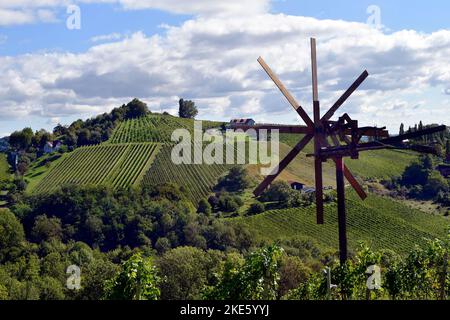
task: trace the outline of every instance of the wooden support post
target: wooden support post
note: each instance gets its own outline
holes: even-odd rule
[[[320,105],[318,97],[318,87],[317,70],[316,47],[316,40],[313,38],[311,38],[311,58],[312,80],[313,107],[314,119],[314,126],[315,130],[314,137],[315,161],[315,180],[316,210],[316,214],[317,224],[324,224],[323,203],[323,192],[322,169],[322,160],[320,157],[321,142],[323,131],[320,115]]]
[[[320,144],[321,137],[321,133],[320,122],[319,125],[316,125],[316,129],[314,142],[315,154],[315,186],[316,210],[316,214],[317,224],[324,224],[323,201],[323,189],[322,166],[322,160],[320,157],[321,142]],[[318,101],[314,101],[314,121],[320,121],[320,109]]]
[[[340,259],[341,265],[345,263],[347,259],[347,244],[346,221],[345,196],[344,173],[344,163],[341,157],[335,158],[336,168],[336,183],[337,187],[338,209],[338,217],[339,239],[339,243]]]

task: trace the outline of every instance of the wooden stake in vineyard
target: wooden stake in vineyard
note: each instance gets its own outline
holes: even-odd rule
[[[363,201],[368,196],[350,171],[345,165],[344,158],[358,159],[360,151],[383,149],[406,149],[402,141],[445,130],[446,126],[439,126],[394,137],[390,137],[388,132],[385,128],[369,127],[358,127],[358,121],[351,119],[348,114],[344,114],[335,121],[330,120],[336,112],[369,75],[365,70],[322,117],[321,115],[318,88],[316,45],[316,40],[311,38],[311,63],[312,75],[313,119],[311,119],[302,107],[289,92],[280,80],[261,57],[257,58],[259,63],[281,92],[306,124],[306,126],[267,125],[243,126],[238,128],[245,131],[251,129],[279,130],[280,133],[295,133],[304,135],[297,144],[279,164],[277,168],[269,175],[262,182],[254,191],[255,196],[259,196],[277,177],[312,139],[314,143],[314,153],[308,156],[314,157],[315,171],[315,192],[316,214],[318,224],[324,224],[323,199],[322,164],[329,159],[335,161],[338,210],[339,245],[341,263],[345,263],[347,256],[347,239],[344,176]],[[421,152],[433,153],[433,149],[422,146],[417,147],[413,150]],[[361,143],[361,137],[372,137],[372,142]]]

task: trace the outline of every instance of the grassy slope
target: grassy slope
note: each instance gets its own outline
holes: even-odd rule
[[[25,179],[27,182],[27,192],[32,192],[35,188],[37,184],[49,174],[52,169],[70,155],[69,153],[64,154],[56,160],[50,161],[48,165],[44,165],[44,162],[48,159],[53,157],[56,155],[44,155],[37,161],[32,164],[29,169],[25,175]]]
[[[345,158],[346,164],[355,175],[364,178],[385,178],[399,175],[404,171],[405,167],[417,158],[417,154],[410,152],[390,150],[377,150],[375,151],[366,151],[360,153],[360,158],[356,160]],[[306,157],[306,153],[313,153],[313,145],[311,141],[301,153],[295,162],[295,173],[298,178],[312,185],[313,181],[312,168],[312,159]],[[329,160],[324,166],[324,184],[327,185],[327,181],[333,181],[328,183],[334,184],[334,165]],[[287,145],[291,148],[301,139],[301,135],[291,134],[280,134],[281,142]]]
[[[350,192],[347,199],[348,219],[348,232],[349,246],[354,249],[360,240],[370,244],[374,249],[391,249],[400,253],[405,253],[416,245],[423,244],[426,238],[444,237],[445,229],[449,224],[449,220],[443,217],[430,215],[410,208],[393,199],[372,195],[363,202],[357,198],[355,194]],[[269,211],[256,216],[228,219],[229,223],[242,224],[247,226],[254,231],[258,239],[271,241],[286,238],[290,238],[301,235],[313,238],[325,248],[338,248],[337,209],[335,205],[328,205],[325,210],[325,224],[320,226],[315,223],[315,207]]]

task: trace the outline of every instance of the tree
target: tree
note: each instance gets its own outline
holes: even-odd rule
[[[167,252],[159,259],[158,263],[162,276],[167,279],[161,285],[161,297],[165,300],[176,300],[199,299],[202,290],[207,283],[207,278],[209,273],[209,260],[207,254],[203,251],[197,248],[191,247],[178,247]]]
[[[17,150],[27,150],[32,144],[32,142],[34,134],[31,128],[25,128],[21,131],[16,131],[11,134],[9,138],[9,142],[12,147]]]
[[[179,117],[192,119],[196,117],[198,113],[198,110],[193,101],[180,99],[179,102]]]
[[[128,119],[142,117],[140,116],[145,116],[149,111],[147,104],[146,104],[138,99],[135,98],[130,102],[126,105],[126,112],[125,117]]]
[[[265,205],[262,203],[258,201],[258,202],[253,203],[250,207],[248,211],[248,214],[251,215],[259,214],[265,211]]]
[[[158,287],[160,280],[155,267],[149,258],[143,258],[140,253],[137,253],[132,256],[122,264],[121,271],[111,280],[107,281],[107,298],[114,300],[157,300],[160,295],[160,291]]]
[[[36,218],[35,223],[33,227],[31,232],[32,236],[36,242],[47,241],[51,239],[61,239],[62,233],[61,220],[55,217],[48,218],[46,215],[41,215]]]
[[[251,186],[251,181],[245,168],[240,166],[236,166],[231,168],[228,174],[220,178],[216,187],[216,190],[224,189],[230,192],[234,192],[241,191]]]
[[[91,136],[91,132],[87,129],[81,129],[83,130],[79,131],[77,138],[77,144],[80,146],[88,145],[90,144]]]
[[[424,187],[424,192],[427,196],[432,197],[436,197],[439,193],[440,191],[444,192],[448,192],[449,190],[449,184],[445,178],[438,172],[437,171],[433,171],[430,175],[427,180],[427,184]]]
[[[202,213],[208,216],[211,214],[212,210],[211,204],[205,199],[201,199],[199,202],[197,211],[198,213]]]
[[[25,237],[23,227],[14,215],[14,214],[7,209],[0,209],[0,263],[4,261],[10,254],[20,247],[25,240]]]
[[[272,300],[276,298],[280,276],[279,272],[280,260],[283,252],[282,248],[276,245],[267,246],[252,253],[246,257],[244,262],[228,260],[227,261],[222,272],[219,276],[217,285],[206,290],[205,295],[206,299],[219,300]]]
[[[399,135],[403,135],[405,133],[404,129],[404,125],[405,124],[401,123],[399,131]]]

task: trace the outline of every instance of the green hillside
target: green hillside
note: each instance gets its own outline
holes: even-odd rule
[[[184,187],[190,199],[193,203],[197,204],[200,199],[206,197],[212,192],[212,188],[217,182],[218,178],[227,172],[232,167],[229,165],[220,165],[214,164],[210,165],[204,164],[194,164],[188,165],[184,164],[176,165],[171,160],[171,144],[163,146],[154,163],[143,179],[143,183],[149,185],[153,185],[170,182],[178,183]]]
[[[153,143],[141,143],[139,144],[119,144],[111,145],[105,144],[96,146],[82,147],[77,149],[53,166],[49,171],[42,175],[40,181],[35,184],[30,186],[28,191],[37,193],[50,192],[65,184],[80,184],[109,185],[115,189],[138,185],[141,181],[151,164],[161,145]]]
[[[346,164],[351,171],[356,175],[362,178],[384,178],[396,176],[399,176],[409,164],[417,158],[417,153],[409,151],[387,150],[375,150],[373,151],[368,151],[360,152],[360,157],[356,161],[348,158],[345,159]],[[294,148],[303,135],[291,134],[281,134],[280,137],[281,142]],[[304,157],[306,162],[312,162],[311,159],[306,158],[306,154],[313,153],[313,142],[311,141],[301,153],[300,157]],[[325,164],[325,168],[335,166],[329,161]],[[307,177],[309,177],[308,171],[303,174]],[[302,178],[302,173],[297,174]]]
[[[8,163],[6,154],[2,153],[0,153],[0,181],[3,181],[9,179],[10,175],[10,171]]]
[[[384,197],[371,195],[364,201],[359,200],[353,192],[349,192],[347,198],[349,247],[354,249],[359,241],[363,241],[369,244],[375,249],[391,249],[400,253],[406,253],[416,245],[421,245],[425,242],[424,238],[432,239],[445,236],[446,228],[450,223],[448,218],[426,214],[420,211],[412,209],[394,200]],[[327,205],[325,209],[325,225],[317,225],[315,219],[315,207],[289,209],[268,211],[256,216],[227,219],[228,223],[247,225],[257,236],[261,240],[270,240],[287,239],[299,236],[304,236],[312,238],[326,248],[338,249],[338,236],[337,213],[336,205]]]
[[[130,119],[123,122],[115,129],[109,141],[107,142],[114,143],[148,142],[158,142],[162,143],[171,142],[171,138],[172,132],[176,129],[186,129],[192,133],[193,132],[194,122],[192,119],[185,119],[176,117],[169,115],[161,115],[149,114],[149,115],[135,119]],[[222,122],[202,121],[203,129],[207,129],[220,126]]]

